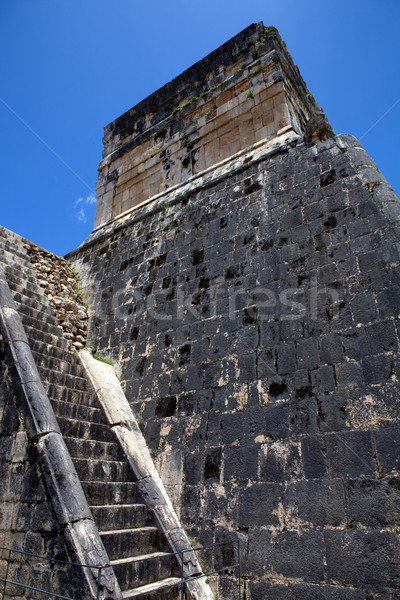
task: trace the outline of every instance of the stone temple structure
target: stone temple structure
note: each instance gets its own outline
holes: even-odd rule
[[[267,600],[393,600],[400,597],[399,574],[399,410],[400,201],[356,139],[334,132],[302,79],[277,31],[260,23],[252,25],[106,127],[97,188],[97,211],[92,235],[63,261],[3,228],[0,232],[1,417],[0,580],[4,598],[31,597],[31,592],[11,581],[75,598]],[[20,552],[66,561],[53,562]]]

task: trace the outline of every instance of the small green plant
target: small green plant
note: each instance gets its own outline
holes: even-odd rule
[[[74,266],[68,265],[69,266],[70,274],[71,278],[72,278],[77,282],[79,278],[79,275],[75,267]]]
[[[211,91],[209,92],[213,91],[219,87],[223,84],[223,81],[220,82],[212,86],[209,91]]]
[[[101,354],[93,354],[93,358],[99,361],[109,365],[113,365],[113,361],[112,359]]]
[[[213,111],[209,110],[205,113],[205,118],[207,122],[211,117],[212,115],[212,112]]]
[[[243,62],[242,64],[235,68],[234,73],[234,75],[236,75],[240,73],[244,70],[245,66],[245,65]]]
[[[173,116],[178,112],[182,110],[193,103],[200,99],[200,97],[198,96],[194,96],[191,98],[186,102],[174,108],[172,112],[172,116]]]
[[[135,109],[131,109],[129,112],[129,114],[132,118],[133,117],[136,115],[137,111]]]
[[[138,233],[144,229],[145,229],[145,225],[142,224],[136,227],[133,227],[132,229],[128,231],[128,235],[131,235],[135,233]]]
[[[205,580],[206,585],[207,584],[210,585],[210,581],[207,577]]]
[[[74,290],[75,295],[78,300],[87,308],[88,304],[83,302],[83,291],[80,285],[79,276],[79,274],[74,266],[73,266],[68,262],[66,262],[66,266],[69,272],[70,277],[75,281]]]
[[[260,66],[259,66],[253,70],[249,73],[248,77],[252,77],[256,75],[260,72],[262,71],[262,67]]]
[[[190,150],[193,148],[193,142],[190,141],[188,135],[187,135],[183,138],[182,142],[182,146]]]
[[[253,90],[249,90],[246,94],[246,98],[249,99],[254,97],[254,92]]]

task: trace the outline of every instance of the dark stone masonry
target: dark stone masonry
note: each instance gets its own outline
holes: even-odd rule
[[[2,544],[45,554],[82,557],[104,567],[100,599],[178,600],[181,596],[179,559],[168,554],[177,542],[204,548],[216,543],[214,554],[197,553],[203,571],[234,564],[240,547],[243,600],[394,600],[400,598],[399,405],[400,201],[355,137],[334,134],[300,75],[276,30],[256,23],[106,127],[103,158],[99,166],[98,199],[95,228],[87,240],[67,257],[80,288],[74,311],[57,311],[64,300],[45,297],[46,275],[36,276],[26,254],[26,241],[0,228],[0,252],[6,267],[0,287],[1,364],[0,405],[3,488],[0,495],[0,537]],[[206,585],[186,587],[184,600],[237,600],[238,571],[232,568]],[[88,353],[74,351],[87,340],[86,349],[113,363],[128,402],[117,406],[116,381],[106,386],[107,368],[94,389],[78,356],[96,363]],[[57,587],[76,598],[96,598],[94,568],[64,588],[65,570],[43,571],[43,579],[53,576]],[[43,381],[47,392],[34,397],[24,379],[24,360],[38,363],[37,390]],[[136,417],[136,441],[144,438],[162,481],[149,468],[144,441],[124,443],[124,427]],[[67,446],[53,477],[52,453],[42,440],[56,438]],[[41,409],[40,436],[32,436],[27,409],[35,404]],[[20,379],[8,376],[14,355]],[[21,342],[18,313],[29,336]],[[72,465],[73,494],[68,487],[68,468]],[[55,264],[40,248],[32,253]],[[138,460],[132,470],[128,452]],[[164,581],[171,582],[167,592],[160,591]],[[201,572],[193,559],[191,574]],[[36,445],[43,461],[34,461]],[[69,502],[75,511],[63,517]],[[108,400],[101,406],[99,392]]]
[[[85,280],[91,309],[89,338],[94,348],[112,356],[119,365],[123,386],[187,532],[201,545],[228,540],[227,553],[239,538],[248,596],[253,600],[285,598],[396,598],[398,589],[399,549],[397,531],[399,520],[399,408],[398,313],[400,290],[399,200],[355,138],[343,134],[315,146],[302,142],[278,149],[267,158],[226,173],[219,183],[201,186],[192,193],[175,193],[157,204],[143,207],[122,225],[117,223],[70,256]],[[231,598],[228,582],[220,597]]]

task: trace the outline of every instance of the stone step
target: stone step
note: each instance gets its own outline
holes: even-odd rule
[[[86,497],[90,506],[101,506],[113,504],[137,504],[139,493],[138,482],[94,482],[81,480],[81,483],[86,495]]]
[[[38,365],[38,370],[44,384],[48,383],[54,385],[62,386],[72,390],[91,392],[90,385],[89,381],[85,378],[78,376],[69,375],[68,373],[63,373],[58,371],[54,371],[48,368]]]
[[[60,402],[77,404],[91,408],[98,408],[97,399],[94,393],[95,392],[69,389],[64,386],[43,381],[43,385],[50,400],[55,402],[62,403]]]
[[[27,240],[18,234],[4,227],[0,227],[0,240],[3,241],[7,241],[14,244],[22,247],[22,244],[27,243]]]
[[[119,584],[122,591],[136,588],[170,578],[172,574],[177,574],[178,564],[173,554],[161,552],[156,552],[134,557],[123,559],[113,560],[109,562],[113,568]]]
[[[67,419],[63,417],[56,417],[62,433],[64,437],[77,438],[81,440],[88,440],[104,442],[115,442],[116,440],[115,434],[111,431],[107,425],[71,419]]]
[[[88,481],[97,481],[101,482],[116,481],[124,482],[135,481],[134,475],[127,461],[118,461],[89,458],[73,458],[73,462],[79,478]]]
[[[44,322],[52,328],[58,327],[58,321],[54,315],[42,311],[41,308],[39,309],[34,308],[29,305],[25,304],[18,304],[18,311],[22,319],[28,317],[32,324],[36,322],[40,323],[41,327]]]
[[[151,514],[148,508],[145,504],[127,504],[123,505],[113,505],[91,506],[92,514],[100,531],[116,530],[130,528],[136,528],[148,525],[153,524]]]
[[[45,350],[48,345],[43,342],[37,342],[34,348],[31,347],[32,353],[35,359],[36,364],[53,371],[70,375],[81,378],[86,379],[86,373],[76,351],[64,348],[52,346],[49,347],[49,353]],[[41,352],[37,351],[39,347],[43,351]]]
[[[57,331],[52,333],[44,332],[34,327],[25,326],[26,333],[30,344],[31,349],[37,344],[43,344],[51,346],[71,353],[70,347],[67,340],[62,336],[62,328],[57,329]]]
[[[166,550],[169,551],[161,541],[158,528],[153,526],[145,526],[147,527],[117,530],[112,530],[100,532],[100,536],[102,540],[110,560],[135,557],[145,554]]]
[[[6,275],[9,286],[12,291],[23,293],[28,296],[33,295],[37,295],[42,296],[44,293],[43,289],[39,284],[35,271],[32,269],[26,275],[22,274],[22,268],[21,270],[16,267],[12,267],[8,265],[6,267]]]
[[[62,417],[69,420],[79,420],[106,425],[103,411],[95,406],[90,406],[77,401],[80,400],[79,395],[90,395],[87,393],[81,392],[69,393],[74,395],[75,402],[68,402],[51,399],[51,403],[53,407],[54,412],[57,417]],[[70,391],[64,389],[65,394]]]
[[[28,242],[27,241],[27,240],[16,233],[4,227],[0,227],[0,239],[12,242],[16,244],[20,244]]]
[[[18,251],[22,251],[26,252],[24,247],[24,243],[26,243],[26,240],[14,233],[1,227],[0,234],[0,246],[7,245],[11,247],[9,248],[14,248]]]
[[[120,444],[116,442],[104,442],[93,440],[83,440],[72,437],[64,436],[64,440],[72,458],[77,459],[86,459],[95,457],[97,460],[116,461],[125,461],[125,456]]]
[[[48,314],[53,315],[53,310],[49,303],[48,303],[44,297],[34,296],[28,296],[20,292],[14,292],[13,298],[17,306],[24,305],[30,306],[30,307],[35,309],[40,310],[44,313]]]
[[[21,282],[14,282],[14,275],[9,273],[9,271],[6,271],[6,278],[10,289],[13,295],[19,293],[25,296],[30,296],[36,298],[42,298],[43,290],[37,281],[33,283],[29,281],[22,279]]]
[[[82,379],[83,371],[82,366],[74,362],[42,354],[36,352],[32,352],[38,370],[41,368],[45,368],[54,372],[56,372],[71,375],[74,377],[81,377]]]
[[[53,336],[57,342],[61,341],[60,345],[56,345],[53,343],[49,343],[40,340],[30,341],[30,345],[33,355],[42,355],[54,357],[54,358],[75,364],[81,365],[80,361],[76,352],[68,348],[68,343],[66,339]]]
[[[134,589],[129,589],[122,592],[123,600],[129,600],[134,598],[139,600],[180,600],[181,596],[181,580],[176,577],[171,577],[166,579],[153,583],[138,587]]]
[[[13,264],[17,262],[27,266],[33,267],[28,256],[27,252],[22,245],[16,244],[1,238],[0,241],[0,258],[9,264]]]
[[[23,324],[27,332],[28,339],[39,339],[45,342],[46,338],[45,335],[54,335],[62,337],[63,333],[62,327],[56,323],[48,323],[46,319],[40,320],[42,319],[35,318],[30,315],[19,312]],[[43,334],[37,338],[31,334],[32,335],[28,335],[28,331],[31,332],[33,328],[35,332],[40,332]]]

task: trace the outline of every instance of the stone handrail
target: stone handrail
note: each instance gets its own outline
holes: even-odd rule
[[[113,366],[97,360],[87,351],[82,350],[79,355],[98,397],[106,416],[110,428],[118,438],[127,459],[138,481],[138,485],[145,503],[152,509],[158,523],[165,535],[171,548],[182,568],[182,574],[186,579],[202,573],[200,565],[185,533],[174,510],[170,499],[155,466],[146,443],[116,375]],[[189,592],[193,600],[212,600],[214,597],[210,588],[202,578],[188,583]]]

